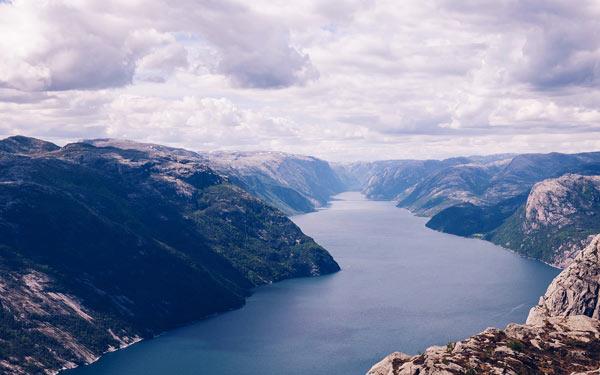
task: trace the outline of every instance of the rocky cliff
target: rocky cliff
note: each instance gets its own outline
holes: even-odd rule
[[[396,160],[336,165],[336,169],[346,182],[363,191],[369,198],[376,199],[397,200],[399,205],[421,215],[431,216],[451,206],[468,203],[480,206],[489,206],[528,193],[534,184],[548,178],[556,178],[567,173],[575,173],[585,175],[600,175],[600,152],[591,153],[569,154],[554,153],[544,154],[526,154],[516,155],[506,154],[452,158],[443,160]]]
[[[428,348],[424,353],[412,357],[402,353],[394,353],[386,357],[369,371],[367,375],[500,374],[597,374],[600,368],[600,322],[598,318],[598,301],[600,294],[600,234],[575,258],[574,262],[559,275],[552,283],[538,305],[531,310],[526,324],[510,324],[503,330],[492,328],[460,342]]]
[[[583,247],[588,244],[594,234],[600,232],[600,176],[584,176],[573,174],[567,174],[555,179],[548,179],[535,184],[528,196],[527,201],[510,217],[488,236],[494,242],[528,256],[536,258],[560,267],[566,267]]]
[[[529,193],[506,199],[494,204],[483,204],[463,203],[445,209],[432,217],[426,225],[431,228],[453,234],[483,238],[527,256],[542,260],[550,264],[563,268],[569,264],[578,252],[588,244],[594,234],[600,232],[600,176],[588,176],[573,174],[567,174],[557,178],[547,179],[535,184]]]
[[[255,286],[293,277],[320,275],[337,271],[339,267],[332,257],[280,212],[233,184],[209,167],[206,158],[190,151],[124,141],[70,144],[61,148],[43,141],[22,137],[12,137],[0,142],[0,374],[39,374],[91,362],[104,352],[114,350],[167,329],[240,306]]]
[[[544,296],[540,298],[538,305],[531,309],[527,320],[527,324],[535,324],[550,316],[557,316],[562,317],[567,316],[584,315],[596,319],[600,319],[600,235],[594,237],[588,246],[578,254],[574,261],[553,280]]]
[[[205,154],[212,169],[228,177],[230,181],[262,199],[269,204],[281,210],[289,215],[313,211],[317,208],[325,206],[332,196],[345,190],[344,184],[326,161],[314,157],[276,152],[213,152]]]

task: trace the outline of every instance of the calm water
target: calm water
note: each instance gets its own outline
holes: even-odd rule
[[[357,193],[343,193],[328,209],[292,218],[304,231],[329,250],[344,270],[332,276],[287,281],[258,289],[244,308],[173,331],[118,352],[109,354],[93,365],[72,371],[68,375],[124,374],[131,375],[177,374],[182,375],[300,375],[363,374],[384,355],[397,350],[414,354],[433,344],[442,344],[463,338],[490,326],[502,327],[511,322],[524,322],[530,306],[534,304],[558,271],[538,262],[522,258],[484,241],[457,237],[436,232],[424,227],[426,219],[416,217],[388,202],[367,201]]]

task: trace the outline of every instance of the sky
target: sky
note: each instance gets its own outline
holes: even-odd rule
[[[0,0],[0,137],[19,134],[51,140],[59,144],[89,138],[122,138],[201,150],[273,150],[312,155],[333,161],[441,158],[452,156],[512,152],[559,152],[600,151],[600,2],[596,0],[350,0],[328,1],[306,0],[164,0]]]

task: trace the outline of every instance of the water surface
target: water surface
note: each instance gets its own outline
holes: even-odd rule
[[[334,275],[315,278],[291,280],[259,288],[244,308],[166,333],[155,339],[142,342],[124,350],[106,355],[95,364],[68,372],[72,375],[124,374],[131,375],[231,375],[301,375],[362,374],[383,356],[393,351],[416,353],[431,345],[462,339],[491,326],[503,327],[510,322],[524,322],[530,306],[534,305],[558,271],[539,262],[523,258],[485,241],[463,238],[432,231],[424,226],[426,220],[394,206],[392,202],[367,201],[359,193],[342,193],[327,209],[293,218],[303,231],[329,250],[344,270]]]

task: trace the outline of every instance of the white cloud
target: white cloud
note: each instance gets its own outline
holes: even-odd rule
[[[166,1],[20,0],[0,6],[0,133],[19,133],[64,139],[112,136],[167,143],[198,149],[273,149],[314,154],[332,159],[423,157],[513,151],[576,151],[599,147],[595,140],[600,130],[600,8],[594,0],[533,0],[427,0],[398,2],[390,0],[347,0],[343,2],[260,0],[245,4],[237,1],[185,0]]]

